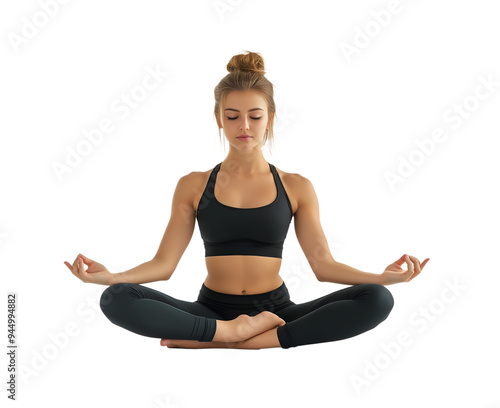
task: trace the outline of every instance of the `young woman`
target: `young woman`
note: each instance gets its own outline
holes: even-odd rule
[[[260,53],[247,52],[232,57],[227,66],[229,72],[215,88],[215,115],[219,129],[223,129],[230,148],[226,158],[212,169],[204,172],[193,172],[180,178],[175,189],[170,220],[154,259],[125,272],[112,274],[102,265],[80,254],[72,264],[64,262],[75,276],[86,282],[109,285],[100,298],[100,308],[112,323],[138,334],[162,339],[159,344],[170,347],[195,348],[216,347],[250,349],[278,347],[287,348],[339,340],[355,336],[372,329],[386,319],[394,304],[392,295],[384,285],[410,281],[419,274],[429,259],[421,263],[416,257],[404,255],[379,274],[363,272],[333,260],[320,222],[318,201],[311,181],[296,173],[286,173],[264,159],[262,147],[269,139],[272,143],[275,108],[272,84],[265,78],[264,63]],[[291,301],[286,285],[279,275],[283,245],[293,216],[298,241],[318,281],[353,285],[299,305]],[[192,302],[178,299],[140,284],[170,279],[191,238],[197,220],[204,241],[207,277],[201,287],[197,301]],[[400,268],[406,262],[408,270]]]

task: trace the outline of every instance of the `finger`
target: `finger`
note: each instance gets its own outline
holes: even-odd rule
[[[394,262],[396,264],[400,266],[406,261],[406,254],[403,254],[399,259]]]
[[[99,264],[93,260],[81,254],[80,255],[83,260],[84,264],[86,264],[88,267],[86,273],[86,274],[90,274],[94,272],[94,269],[99,267],[101,265]]]
[[[421,271],[415,271],[407,281],[408,282],[412,280],[419,275]]]
[[[415,270],[418,273],[420,273],[421,269],[420,263],[418,259],[416,257],[412,256],[410,256],[410,259],[413,261]]]
[[[83,282],[87,282],[86,281],[84,278],[84,271],[83,262],[79,257],[76,262],[76,271],[77,277],[79,277]]]
[[[420,263],[416,257],[412,257],[414,261],[417,268],[417,271],[412,275],[408,281],[410,281],[420,274],[424,267],[430,259],[431,258],[426,258],[420,265]]]
[[[79,256],[78,254],[74,261],[72,267],[73,265],[73,269],[76,274],[77,272],[77,268],[79,257]]]
[[[419,269],[415,271],[413,275],[411,276],[410,280],[411,280],[418,276],[421,272],[421,268],[419,268]]]
[[[423,268],[428,261],[429,259],[428,257],[424,262],[420,264],[419,260],[415,257],[411,257],[414,259],[416,266],[417,272],[412,276],[410,280],[411,280],[420,274]]]
[[[79,271],[79,257],[77,256],[73,265],[73,269],[75,276],[77,276],[80,280],[81,278]]]
[[[71,271],[74,276],[78,278],[80,278],[77,272],[76,264],[77,260],[75,260],[75,261],[71,266]]]
[[[86,283],[91,282],[90,276],[88,272],[85,269],[85,265],[83,259],[80,259],[79,270],[82,281]]]
[[[83,258],[80,257],[79,262],[79,270],[82,275],[85,275],[86,273],[85,266]]]
[[[74,263],[72,265],[68,263],[67,263],[69,268],[70,266],[71,271],[75,277],[80,278],[80,277],[77,272],[76,263],[77,265],[77,259],[75,259]]]
[[[409,282],[415,278],[415,277],[419,275],[419,273],[416,273],[414,274],[406,281]]]
[[[94,262],[92,260],[85,256],[81,254],[80,255],[80,256],[84,262],[84,263],[88,265],[90,262]]]
[[[71,264],[68,263],[70,262],[65,261],[64,264],[66,265],[73,275],[74,275],[73,268]]]
[[[414,272],[414,267],[409,256],[408,257],[407,255],[406,262],[408,266],[408,270],[412,275]]]
[[[64,261],[64,263],[68,268],[72,273],[73,271],[73,267],[69,262],[65,261]]]

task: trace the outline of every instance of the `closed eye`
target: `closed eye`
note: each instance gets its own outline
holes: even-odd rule
[[[239,117],[227,117],[227,119],[232,120],[234,120],[238,118]],[[258,120],[262,118],[263,117],[253,118],[255,117],[250,117],[251,119]]]

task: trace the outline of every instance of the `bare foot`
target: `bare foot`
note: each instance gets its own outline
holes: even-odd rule
[[[188,349],[221,348],[238,348],[238,345],[245,343],[243,342],[218,342],[214,341],[210,342],[200,342],[196,340],[177,340],[161,339],[160,344],[161,346],[165,346],[169,348],[184,348]]]
[[[211,342],[199,342],[196,340],[182,340],[184,345],[190,345],[194,348],[221,347],[225,343],[232,343],[241,342],[267,331],[275,327],[284,325],[286,322],[274,313],[268,311],[264,311],[255,316],[251,316],[243,314],[232,320],[227,321],[217,320],[217,326],[215,335]],[[160,346],[166,346],[167,339],[161,339]],[[217,343],[217,345],[210,345],[210,343]],[[173,342],[177,340],[170,340]]]
[[[216,341],[206,342],[201,342],[194,340],[176,340],[162,339],[160,344],[169,348],[181,348],[194,349],[209,348],[244,349],[251,349],[272,348],[281,347],[277,333],[277,328],[275,327],[267,331],[243,341],[237,342],[220,342]]]
[[[286,322],[281,318],[275,314],[269,311],[264,311],[254,316],[243,314],[232,320],[228,321],[217,321],[217,331],[212,341],[225,342],[238,342],[243,341],[269,330],[275,327],[284,325]]]

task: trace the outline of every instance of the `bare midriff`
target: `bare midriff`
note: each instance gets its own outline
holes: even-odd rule
[[[226,256],[216,256],[204,257],[207,269],[207,277],[204,283],[211,290],[222,293],[242,295],[248,295],[269,292],[281,286],[284,281],[279,274],[282,258],[262,256],[242,255],[228,255]],[[263,175],[246,180],[233,176],[223,178],[230,181],[223,188],[219,190],[217,180],[214,193],[218,201],[230,206],[246,208],[260,207],[272,202],[276,197],[276,187],[271,171]],[[297,204],[291,193],[291,186],[287,184],[287,173],[277,170],[291,202],[293,213],[297,208]],[[196,182],[198,187],[203,186],[199,191],[203,191],[211,171],[201,173]],[[196,212],[202,193],[198,193],[194,199],[193,207]],[[218,173],[224,177],[224,173],[222,169]]]
[[[263,293],[271,291],[279,287],[284,282],[279,274],[282,258],[276,258],[259,256],[241,255],[231,255],[229,256],[214,256],[205,258],[208,274],[204,283],[208,288],[221,293],[236,294],[242,295]]]

